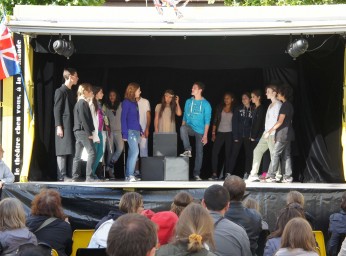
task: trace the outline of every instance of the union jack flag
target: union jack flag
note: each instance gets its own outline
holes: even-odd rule
[[[5,25],[3,21],[0,24],[0,80],[17,74],[21,72],[20,66],[19,65],[18,58],[11,34],[9,30]]]

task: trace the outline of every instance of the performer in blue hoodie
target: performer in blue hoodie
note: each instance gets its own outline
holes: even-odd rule
[[[242,145],[244,145],[246,158],[245,163],[245,175],[251,171],[252,157],[252,146],[250,136],[251,132],[252,118],[252,114],[253,110],[251,104],[250,106],[251,98],[250,93],[246,92],[242,94],[242,105],[237,108],[234,113],[232,121],[233,141],[233,146],[231,156],[229,169],[229,173],[226,174],[227,176],[233,173],[239,153]]]
[[[191,93],[192,97],[186,101],[184,109],[183,121],[180,130],[180,135],[184,145],[185,152],[179,156],[191,157],[192,156],[191,152],[192,148],[189,140],[189,136],[195,136],[196,153],[194,169],[193,173],[195,181],[200,181],[200,171],[202,166],[203,158],[203,146],[207,144],[208,140],[207,136],[210,124],[211,116],[211,111],[212,111],[210,103],[201,95],[205,89],[205,85],[201,82],[195,82],[192,87]]]

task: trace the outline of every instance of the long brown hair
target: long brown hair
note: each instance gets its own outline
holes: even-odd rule
[[[139,84],[135,82],[130,82],[132,83],[129,83],[127,87],[125,92],[124,99],[127,99],[131,101],[135,101],[136,100],[135,97],[135,93],[140,87],[140,85]]]
[[[183,191],[181,192],[180,192],[175,196],[171,205],[171,209],[170,210],[180,216],[181,212],[191,203],[193,202],[193,198],[192,195],[184,191]]]
[[[159,113],[159,118],[161,118],[164,111],[166,107],[165,95],[168,94],[172,96],[172,100],[169,106],[171,110],[171,122],[174,122],[175,120],[176,105],[174,91],[170,89],[167,89],[164,93],[161,100],[161,107]]]
[[[310,225],[307,220],[300,217],[298,217],[290,220],[287,224],[283,232],[281,243],[281,248],[287,248],[291,249],[300,248],[306,251],[312,251],[316,252],[316,241]]]

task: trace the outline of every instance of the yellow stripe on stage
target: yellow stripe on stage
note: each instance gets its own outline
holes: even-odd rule
[[[341,140],[343,151],[342,155],[343,165],[344,178],[346,182],[346,50],[345,48],[344,57],[344,82],[343,93],[344,91],[343,100],[343,108],[342,127],[342,133]]]

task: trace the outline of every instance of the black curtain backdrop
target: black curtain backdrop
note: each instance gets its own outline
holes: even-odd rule
[[[111,88],[116,89],[122,98],[126,85],[130,82],[135,81],[141,84],[142,96],[150,101],[153,120],[155,107],[165,89],[171,88],[180,96],[182,108],[186,99],[190,98],[190,91],[194,81],[203,81],[207,87],[204,95],[214,108],[220,102],[225,91],[233,91],[240,103],[242,93],[254,89],[264,89],[269,82],[279,80],[290,84],[294,89],[295,97],[293,102],[295,110],[294,124],[296,139],[293,146],[294,179],[306,182],[343,182],[342,165],[341,130],[344,44],[337,35],[331,38],[318,50],[306,53],[295,61],[285,52],[289,38],[284,36],[238,37],[231,38],[221,37],[189,37],[185,39],[178,37],[160,37],[156,38],[140,37],[72,37],[77,50],[69,60],[61,56],[49,52],[49,37],[40,36],[31,42],[35,50],[34,61],[36,131],[33,156],[30,173],[30,180],[47,180],[56,178],[56,163],[54,139],[53,97],[55,89],[62,84],[62,67],[75,67],[78,71],[80,82],[90,82],[95,85],[103,87],[106,93]],[[206,178],[211,175],[211,153],[212,145],[211,140],[205,147],[205,153],[201,177]],[[310,50],[321,44],[329,35],[309,38]],[[241,175],[244,168],[244,157],[241,152],[236,168],[237,174]],[[152,135],[149,141],[149,154],[151,153]],[[179,138],[178,153],[183,149]],[[181,118],[177,118],[177,125],[181,123]],[[268,104],[268,100],[263,100],[263,104]],[[150,129],[153,131],[153,122]]]

